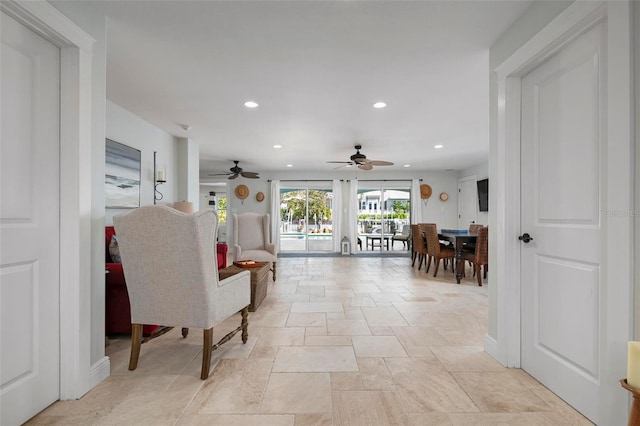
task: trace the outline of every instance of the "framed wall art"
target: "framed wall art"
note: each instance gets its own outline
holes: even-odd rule
[[[105,173],[105,208],[136,208],[140,206],[141,155],[141,151],[106,138]]]

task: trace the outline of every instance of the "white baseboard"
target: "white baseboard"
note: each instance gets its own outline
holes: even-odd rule
[[[498,356],[498,350],[497,341],[492,337],[487,334],[484,338],[484,351],[499,362],[501,362]]]
[[[110,359],[108,356],[104,356],[104,357],[94,364],[93,364],[90,372],[89,383],[91,389],[107,378],[110,374]]]

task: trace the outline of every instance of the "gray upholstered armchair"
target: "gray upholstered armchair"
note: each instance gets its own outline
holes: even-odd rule
[[[248,337],[248,306],[250,302],[250,273],[246,271],[220,281],[216,264],[216,246],[217,216],[211,208],[191,214],[187,214],[165,206],[146,206],[114,216],[114,224],[118,237],[120,253],[130,299],[132,328],[131,351],[129,369],[134,370],[137,366],[142,340],[142,324],[161,324],[165,326],[181,326],[185,338],[189,327],[204,328],[203,355],[201,373],[201,380],[208,378],[212,351],[242,330],[242,339],[245,344]],[[213,327],[241,310],[241,325],[228,334],[216,345],[212,345]]]
[[[233,214],[234,227],[233,231],[234,235],[234,261],[245,260],[254,260],[260,262],[271,262],[272,266],[273,280],[276,281],[276,269],[277,255],[275,245],[271,242],[270,223],[270,214],[261,215],[256,213],[244,213],[239,215]]]

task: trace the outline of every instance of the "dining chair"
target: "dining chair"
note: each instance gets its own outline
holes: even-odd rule
[[[475,253],[475,246],[476,242],[472,242],[467,242],[463,243],[462,252],[466,252]],[[477,234],[478,230],[482,228],[483,226],[484,225],[480,224],[473,223],[469,225],[469,230],[467,231],[471,234]],[[470,264],[471,266],[471,261]]]
[[[216,233],[218,221],[214,209],[205,209],[192,214],[187,214],[163,205],[151,205],[142,207],[114,216],[113,221],[118,237],[119,249],[130,300],[132,329],[129,370],[136,370],[141,349],[143,324],[160,324],[168,327],[181,326],[183,338],[187,336],[189,327],[204,329],[202,364],[200,379],[205,380],[209,374],[212,350],[231,339],[237,332],[242,331],[242,342],[246,343],[248,336],[248,309],[250,302],[250,272],[245,271],[220,281],[216,263]],[[213,327],[241,311],[240,326],[223,337],[217,344],[213,345]]]
[[[478,233],[476,232],[484,226],[482,224],[478,224],[472,223],[469,227],[469,233]]]
[[[463,252],[462,256],[463,266],[465,261],[471,262],[474,268],[474,274],[477,278],[478,285],[482,287],[482,280],[481,269],[484,268],[484,277],[486,280],[486,274],[488,266],[488,227],[482,227],[476,232],[477,234],[475,248],[474,252]]]
[[[418,269],[420,270],[422,263],[427,255],[427,251],[426,247],[425,242],[422,236],[422,232],[420,226],[417,224],[410,225],[411,229],[412,241],[412,268],[415,264],[416,257],[419,263]]]
[[[427,253],[434,259],[435,265],[434,277],[436,277],[440,264],[440,260],[451,260],[453,265],[456,265],[453,261],[455,257],[455,250],[451,247],[441,245],[438,237],[437,224],[424,224],[424,228],[427,242]],[[455,266],[452,268],[455,273]]]

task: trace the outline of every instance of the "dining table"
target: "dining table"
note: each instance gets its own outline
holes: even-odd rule
[[[462,257],[464,247],[474,246],[477,239],[477,233],[471,233],[467,230],[454,230],[442,229],[438,234],[439,240],[443,240],[451,242],[455,251],[455,270],[457,283],[459,284],[464,274],[464,265]]]

